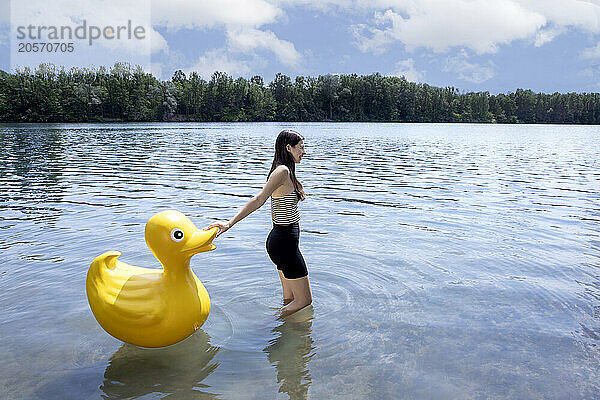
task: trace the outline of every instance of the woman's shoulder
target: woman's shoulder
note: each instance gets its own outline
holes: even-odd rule
[[[273,181],[278,183],[281,184],[287,180],[290,176],[289,170],[287,166],[283,165],[279,165],[270,173],[268,181]]]
[[[273,170],[273,173],[277,174],[281,174],[288,175],[289,173],[289,169],[286,165],[280,164]]]

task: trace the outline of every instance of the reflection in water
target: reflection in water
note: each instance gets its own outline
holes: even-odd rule
[[[277,369],[277,382],[281,384],[279,392],[287,393],[291,399],[306,399],[308,395],[308,390],[311,383],[311,376],[307,364],[314,354],[315,347],[311,338],[312,326],[312,320],[314,316],[314,310],[311,305],[289,316],[288,316],[282,324],[276,327],[271,331],[277,336],[269,341],[269,346],[262,350],[267,353],[269,361]]]
[[[0,149],[0,184],[7,187],[0,197],[0,210],[8,209],[6,220],[18,221],[31,220],[39,220],[50,225],[59,218],[63,211],[59,208],[50,206],[49,203],[60,203],[64,196],[64,171],[65,143],[64,130],[58,129],[37,129],[33,128],[22,131],[0,131],[0,141],[3,145]],[[28,201],[24,204],[20,203],[24,199]],[[2,203],[8,203],[5,207]]]
[[[135,398],[154,393],[162,398],[194,398],[211,399],[218,398],[216,394],[204,391],[210,386],[200,383],[219,366],[219,362],[211,362],[221,348],[210,345],[210,336],[201,329],[184,341],[169,347],[158,349],[143,349],[124,343],[112,356],[104,374],[104,381],[100,389],[104,394],[105,399]]]

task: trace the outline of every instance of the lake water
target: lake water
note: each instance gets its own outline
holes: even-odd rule
[[[600,399],[600,129],[590,126],[333,123],[149,124],[0,125],[0,399],[192,398],[209,399]],[[199,228],[232,216],[262,188],[272,161],[275,136],[283,128],[294,128],[304,135],[307,154],[296,171],[309,196],[300,204],[301,224],[300,247],[308,266],[314,299],[313,305],[282,322],[272,316],[282,301],[279,279],[264,247],[271,224],[269,202],[214,241],[218,249],[194,256],[190,265],[210,293],[212,309],[207,321],[199,331],[178,345],[155,350],[137,348],[110,337],[96,322],[87,303],[84,280],[91,261],[106,250],[119,250],[122,261],[133,265],[159,267],[144,241],[144,225],[153,214],[168,208],[184,212]]]

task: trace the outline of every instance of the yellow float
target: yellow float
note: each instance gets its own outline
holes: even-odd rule
[[[163,269],[144,268],[128,265],[116,259],[122,254],[114,250],[107,252],[94,259],[88,271],[86,282],[86,289],[89,305],[95,317],[104,330],[119,340],[138,346],[156,348],[174,344],[184,339],[200,328],[207,319],[210,309],[210,301],[206,289],[190,268],[190,259],[195,254],[216,249],[212,242],[218,231],[217,227],[207,230],[200,230],[182,213],[172,210],[159,213],[150,218],[145,227],[145,239],[149,248],[162,265]]]

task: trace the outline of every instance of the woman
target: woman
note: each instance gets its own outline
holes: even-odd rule
[[[219,230],[217,237],[223,233],[264,204],[267,198],[271,197],[271,206],[273,227],[267,238],[266,247],[270,258],[277,267],[282,286],[284,306],[280,311],[282,318],[311,304],[312,297],[306,264],[298,247],[299,239],[299,216],[297,202],[306,198],[302,185],[295,176],[295,164],[300,162],[305,153],[303,137],[295,131],[289,130],[283,130],[278,135],[275,145],[275,156],[264,188],[255,196],[228,222],[214,222],[207,229],[218,226]]]

